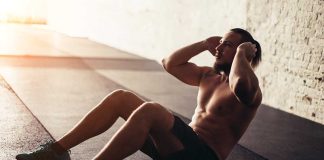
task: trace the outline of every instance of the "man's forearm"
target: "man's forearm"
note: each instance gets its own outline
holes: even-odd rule
[[[169,67],[181,65],[187,63],[191,58],[208,49],[208,48],[204,42],[205,41],[200,41],[180,49],[176,51],[168,57],[163,59],[162,61],[165,66],[166,64],[166,67]]]
[[[254,82],[257,82],[257,78],[255,75],[250,63],[247,58],[246,58],[244,53],[239,51],[240,52],[237,52],[233,60],[231,69],[230,73],[230,77],[245,79],[250,79]]]

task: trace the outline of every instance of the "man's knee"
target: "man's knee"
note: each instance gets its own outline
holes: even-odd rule
[[[116,89],[107,96],[108,97],[110,96],[116,99],[120,100],[124,102],[132,102],[134,101],[139,102],[137,101],[141,102],[141,104],[145,101],[139,97],[139,96],[132,92],[128,90],[122,89]]]
[[[127,90],[121,89],[117,89],[115,90],[106,96],[102,102],[102,104],[104,104],[117,103],[121,105],[123,105],[120,103],[127,102],[127,99],[130,99],[128,98],[135,95],[131,92]]]
[[[130,91],[122,89],[117,89],[110,93],[102,102],[102,107],[113,108],[113,109],[119,116],[125,120],[129,119],[128,118],[133,112],[135,110],[142,104],[145,102],[144,100],[139,97],[134,93]]]
[[[160,104],[153,102],[146,102],[134,112],[132,117],[135,117],[137,121],[135,122],[140,122],[141,126],[145,126],[149,128],[149,131],[156,148],[157,148],[161,155],[165,156],[176,151],[178,151],[184,148],[184,147],[182,143],[172,132],[172,128],[174,125],[174,119],[175,121],[173,114]]]
[[[165,109],[164,107],[159,104],[155,102],[145,102],[139,106],[137,110],[136,108],[136,113],[133,114],[137,114],[143,117],[152,118],[156,117],[154,116],[159,116]]]
[[[134,111],[132,115],[132,118],[139,121],[143,121],[143,123],[149,125],[154,131],[156,127],[157,128],[163,130],[170,128],[170,124],[172,127],[173,121],[173,116],[171,112],[170,112],[164,107],[158,103],[154,102],[145,102]]]
[[[115,104],[120,104],[121,101],[122,103],[122,96],[123,98],[126,92],[127,92],[126,90],[118,89],[119,90],[115,90],[109,94],[104,98],[103,99],[100,103],[99,107],[104,108],[108,108],[116,106]]]
[[[115,90],[108,95],[107,97],[111,96],[110,97],[118,98],[123,97],[128,94],[129,94],[129,91],[127,90],[121,89],[117,89]]]

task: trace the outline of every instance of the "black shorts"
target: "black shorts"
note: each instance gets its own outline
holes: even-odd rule
[[[157,160],[219,160],[219,159],[212,149],[200,139],[190,126],[189,126],[178,117],[174,116],[175,118],[174,125],[172,129],[172,133],[181,141],[184,146],[184,149],[171,154],[166,157],[162,157],[158,152],[156,148],[151,139],[152,138],[148,138],[145,143],[141,150],[144,153],[151,157],[152,159]]]

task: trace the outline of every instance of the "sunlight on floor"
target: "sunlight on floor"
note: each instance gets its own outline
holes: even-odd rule
[[[15,74],[16,74],[13,68],[11,67],[0,67],[0,73],[1,75],[5,75],[14,76],[15,78]]]

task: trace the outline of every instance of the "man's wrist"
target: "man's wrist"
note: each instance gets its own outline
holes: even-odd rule
[[[204,40],[200,42],[201,46],[204,52],[205,51],[209,49],[209,42],[206,40]]]
[[[242,57],[246,57],[246,51],[244,50],[238,49],[236,55],[237,56]]]
[[[237,49],[237,52],[235,56],[239,58],[240,59],[247,59],[245,60],[250,61],[253,59],[249,57],[248,57],[245,50],[243,50],[239,49],[238,51]]]
[[[202,44],[203,51],[208,51],[214,56],[216,52],[216,47],[213,47],[213,43],[212,45],[211,42],[210,43],[207,39],[203,41],[201,41],[201,46]]]

